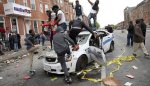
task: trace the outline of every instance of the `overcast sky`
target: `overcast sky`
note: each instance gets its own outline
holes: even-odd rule
[[[144,0],[100,0],[100,6],[99,4],[100,9],[98,15],[98,19],[97,19],[101,26],[102,27],[103,27],[109,24],[116,24],[124,20],[124,12],[123,14],[124,8],[128,7],[126,6],[130,7],[135,6],[142,1]],[[89,3],[88,4],[88,0],[79,0],[80,3],[83,7],[83,12],[87,15],[88,15],[91,9],[91,7]],[[77,0],[71,0],[69,1],[73,1],[73,2]],[[90,0],[94,2],[96,0]]]

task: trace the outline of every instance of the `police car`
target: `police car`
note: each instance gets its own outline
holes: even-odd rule
[[[91,60],[90,55],[87,51],[87,49],[91,46],[95,46],[93,47],[103,49],[104,52],[113,51],[114,49],[114,38],[113,33],[110,33],[104,30],[98,30],[100,31],[95,31],[95,33],[99,36],[95,42],[94,37],[90,32],[86,31],[84,31],[79,34],[77,38],[79,46],[79,49],[76,51],[70,51],[72,52],[71,59],[69,60],[66,59],[66,64],[69,72],[72,73],[70,72],[75,72],[80,71],[87,66],[88,63],[92,62],[92,58]],[[43,55],[43,57],[46,57],[43,59],[43,63],[44,69],[46,72],[58,74],[64,74],[64,73],[59,62],[58,63],[56,52],[55,54],[54,50],[50,50],[48,47],[48,49]]]

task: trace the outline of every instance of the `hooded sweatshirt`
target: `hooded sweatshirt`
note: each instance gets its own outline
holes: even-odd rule
[[[60,53],[61,53],[69,48],[69,46],[68,42],[72,45],[74,46],[75,44],[72,39],[67,35],[69,34],[63,34],[65,33],[61,32],[63,28],[59,26],[58,28],[57,26],[56,33],[53,37],[53,41],[54,47],[55,52],[59,54]]]

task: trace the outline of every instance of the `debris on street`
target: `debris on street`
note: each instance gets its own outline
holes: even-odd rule
[[[138,67],[134,66],[131,67],[134,69],[138,69]]]
[[[27,80],[31,78],[29,75],[26,75],[22,78],[25,80]]]
[[[113,77],[108,77],[102,80],[102,81],[105,86],[121,86],[120,81],[116,79]]]
[[[4,79],[2,78],[4,77],[0,77],[0,80]]]
[[[58,79],[56,76],[52,76],[51,79],[51,81],[54,81]]]
[[[129,78],[131,79],[134,79],[134,76],[130,74],[129,74],[125,76]]]
[[[126,86],[130,86],[134,83],[127,82],[123,85]]]

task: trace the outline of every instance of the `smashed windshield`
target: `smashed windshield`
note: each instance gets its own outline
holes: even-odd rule
[[[77,37],[78,44],[81,45],[86,43],[87,42],[90,35],[91,34],[79,34]]]

